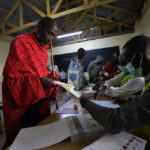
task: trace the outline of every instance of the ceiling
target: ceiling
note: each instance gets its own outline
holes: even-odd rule
[[[146,0],[0,0],[0,36],[11,35],[9,36],[14,36],[18,35],[22,33],[29,32],[33,31],[34,27],[39,19],[42,17],[47,16],[51,17],[55,19],[58,25],[59,29],[59,34],[64,34],[73,32],[78,31],[82,31],[82,34],[61,39],[54,39],[54,45],[57,46],[85,40],[100,38],[108,36],[111,36],[119,34],[123,34],[131,32],[134,32],[134,25],[137,20],[141,19],[141,11]]]

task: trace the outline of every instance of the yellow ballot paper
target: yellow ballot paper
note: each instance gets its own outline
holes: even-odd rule
[[[59,85],[64,88],[69,92],[75,96],[76,98],[80,98],[81,96],[82,95],[78,92],[74,90],[74,86],[69,84],[64,83],[59,81],[52,81],[56,84]]]

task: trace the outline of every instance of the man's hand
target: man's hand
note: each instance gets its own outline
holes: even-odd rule
[[[53,80],[59,81],[59,77],[55,76],[54,75]]]
[[[81,106],[84,107],[85,107],[87,103],[89,100],[90,99],[84,96],[81,96],[80,101]]]
[[[41,83],[44,89],[48,89],[48,88],[57,86],[53,81],[46,77],[41,77],[43,78],[40,78]]]

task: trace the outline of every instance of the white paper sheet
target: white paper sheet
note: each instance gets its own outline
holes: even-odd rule
[[[67,90],[70,90],[75,88],[73,85],[67,84],[63,82],[57,81],[53,81],[54,83],[61,86]]]
[[[128,150],[144,150],[146,142],[145,140],[133,135],[123,131],[121,133],[112,135],[110,134],[106,134],[90,145],[82,149],[83,150],[125,150],[123,149]]]
[[[72,142],[81,141],[87,139],[93,138],[95,137],[99,137],[103,135],[105,131],[104,132],[104,128],[95,121],[90,114],[86,114],[82,115],[76,115],[69,117],[66,118],[66,119],[68,122],[69,127],[70,127],[71,136],[71,140]]]
[[[81,96],[82,95],[78,92],[72,89],[73,90],[68,91],[76,97],[76,98],[80,98]]]
[[[72,85],[61,82],[57,81],[53,81],[54,83],[59,85],[66,89],[66,90],[72,94],[77,98],[80,98],[81,96],[82,95],[78,92],[74,90],[74,86]]]
[[[68,125],[66,121],[65,120],[61,120],[54,123],[42,126],[40,126],[28,128],[21,129],[10,149],[11,150],[29,150],[38,149],[40,148],[49,146],[57,143],[62,141],[70,136],[70,130]]]
[[[97,104],[98,105],[109,108],[113,108],[113,109],[121,107],[117,104],[113,104],[111,101],[103,100],[104,101],[100,100],[90,100],[93,102]]]

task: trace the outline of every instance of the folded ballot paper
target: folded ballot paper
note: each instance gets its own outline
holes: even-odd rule
[[[106,134],[104,135],[93,143],[86,147],[81,150],[144,150],[145,148],[146,140],[142,139],[138,137],[123,131],[121,133],[112,135],[113,134]]]
[[[99,137],[104,134],[104,130],[102,126],[101,126],[94,120],[92,118],[89,114],[86,114],[82,115],[77,115],[71,116],[59,121],[49,124],[46,125],[33,127],[21,129],[11,147],[10,146],[10,150],[30,150],[37,149],[53,145],[62,141],[69,137],[71,137],[71,141],[78,141],[95,137]]]
[[[59,81],[53,81],[54,83],[61,86],[65,89],[72,94],[77,98],[80,98],[81,96],[82,95],[78,92],[74,90],[74,86],[69,84],[64,83]]]

